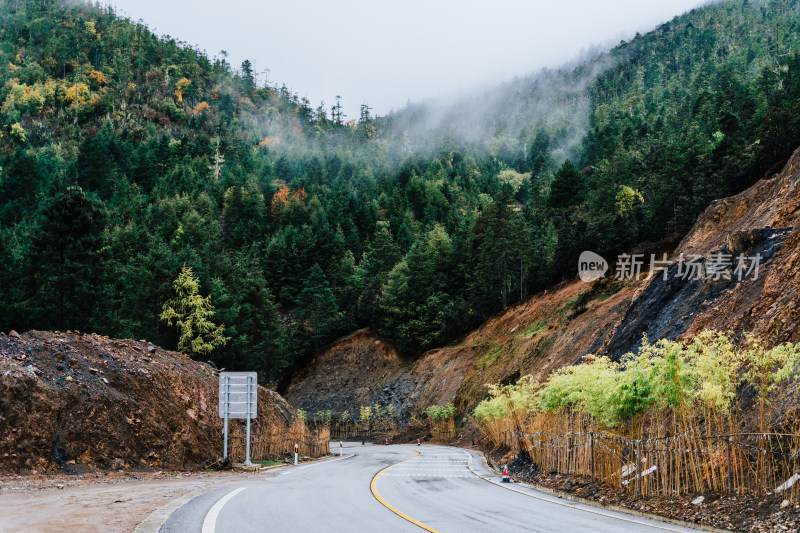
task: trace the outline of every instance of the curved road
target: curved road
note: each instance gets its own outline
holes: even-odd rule
[[[567,501],[516,484],[504,485],[490,483],[478,475],[494,480],[498,477],[482,465],[480,456],[469,451],[440,446],[424,445],[363,446],[347,442],[343,457],[278,470],[278,474],[262,482],[229,486],[201,495],[175,511],[161,528],[159,532],[228,533],[333,531],[402,532],[438,531],[443,532],[516,531],[551,532],[559,531],[628,532],[687,532],[693,530]]]

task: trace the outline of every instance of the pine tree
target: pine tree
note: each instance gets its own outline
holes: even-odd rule
[[[332,119],[335,125],[341,126],[343,124],[343,120],[345,116],[342,112],[341,99],[341,95],[336,95],[335,100],[335,104],[331,108]]]
[[[401,352],[408,353],[432,347],[446,341],[457,329],[462,314],[459,308],[462,301],[458,294],[452,294],[457,285],[453,279],[453,243],[443,226],[437,224],[421,239],[414,244],[404,259],[397,264],[389,274],[379,301],[380,317],[379,332],[387,336]]]
[[[223,236],[231,247],[239,249],[248,246],[262,238],[262,229],[265,224],[266,214],[263,196],[254,182],[250,181],[244,186],[237,186],[229,188],[225,193],[222,213],[223,229]]]
[[[5,331],[11,330],[12,328],[8,311],[12,309],[12,298],[11,289],[14,284],[12,283],[13,261],[13,257],[10,248],[10,243],[4,232],[0,231],[0,308],[7,310],[0,317],[0,330]]]
[[[371,109],[367,104],[362,104],[360,110],[360,116],[358,126],[359,136],[365,141],[374,137],[377,132],[370,113]]]
[[[550,206],[556,208],[566,208],[581,203],[585,198],[585,186],[583,177],[580,172],[570,160],[566,160],[562,166],[556,173],[552,182],[549,200]]]
[[[295,301],[297,306],[296,313],[297,320],[313,351],[319,350],[335,330],[341,318],[333,291],[324,273],[316,263],[305,281],[302,290]]]
[[[402,257],[390,231],[388,222],[380,221],[368,249],[364,254],[357,270],[360,284],[362,289],[358,304],[357,320],[362,324],[371,323],[374,318],[380,293],[386,281],[388,274]]]
[[[22,312],[31,323],[24,327],[63,329],[86,329],[92,327],[92,318],[97,316],[102,298],[98,298],[98,292],[103,286],[103,231],[106,221],[105,209],[102,203],[90,197],[79,187],[68,187],[44,204],[39,214],[41,218],[32,232],[26,263],[24,284],[27,298],[19,306]]]
[[[226,317],[226,322],[234,326],[228,328],[227,333],[232,337],[226,348],[216,354],[217,360],[232,369],[252,370],[257,371],[260,377],[267,381],[278,379],[288,363],[286,355],[284,332],[279,324],[277,311],[273,297],[268,288],[262,272],[253,258],[239,258],[230,273],[231,279],[227,293],[228,307],[224,309],[221,299],[218,309],[220,315]]]
[[[194,274],[192,268],[184,265],[181,272],[173,284],[176,296],[164,304],[160,318],[172,327],[173,321],[180,331],[180,339],[178,343],[178,349],[194,357],[202,355],[206,356],[217,347],[224,346],[229,339],[223,335],[225,325],[216,326],[211,320],[214,314],[214,308],[208,296],[204,298],[200,295],[198,278]]]
[[[252,94],[256,87],[256,83],[252,63],[248,60],[244,60],[241,65],[241,71],[242,87],[245,94]]]
[[[485,313],[490,314],[498,310],[498,302],[503,310],[507,307],[511,289],[519,267],[520,255],[525,239],[520,233],[524,226],[519,221],[520,215],[515,209],[512,198],[507,190],[502,189],[494,202],[487,207],[476,225],[478,249],[476,268],[477,281],[476,290],[479,302]]]

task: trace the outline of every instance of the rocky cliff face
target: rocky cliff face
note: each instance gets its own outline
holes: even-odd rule
[[[32,331],[21,335],[0,333],[0,471],[39,472],[56,470],[77,471],[88,468],[191,469],[220,460],[222,453],[222,422],[218,415],[218,378],[215,369],[180,353],[167,351],[143,341],[117,340],[91,334]],[[258,418],[254,422],[254,433],[270,428],[289,427],[295,418],[294,409],[274,392],[261,388],[259,392]]]
[[[546,291],[492,319],[457,345],[429,351],[413,362],[398,360],[390,346],[367,331],[345,338],[315,358],[310,365],[294,377],[285,394],[292,404],[309,409],[357,409],[359,405],[393,403],[396,412],[405,418],[432,404],[454,402],[462,413],[472,408],[486,393],[485,383],[511,382],[528,373],[541,378],[560,367],[578,362],[587,353],[602,353],[616,358],[638,347],[644,333],[652,340],[693,335],[707,328],[738,333],[751,332],[773,343],[800,340],[800,327],[797,320],[800,307],[800,149],[779,174],[765,178],[738,195],[714,202],[670,254],[667,279],[660,273],[649,279],[617,281],[602,278],[591,286],[575,279]],[[717,254],[730,257],[734,265],[738,256],[760,256],[758,274],[740,278],[734,274],[698,280],[678,276],[680,254],[686,259],[696,255],[702,269],[711,269],[710,258]],[[331,372],[330,362],[338,357],[348,362]],[[380,373],[369,369],[384,368]]]

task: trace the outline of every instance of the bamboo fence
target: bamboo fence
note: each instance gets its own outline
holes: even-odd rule
[[[431,435],[434,440],[443,441],[449,441],[455,439],[456,435],[456,432],[453,418],[448,418],[444,419],[440,419],[435,421],[430,424]]]
[[[397,423],[392,419],[388,418],[372,419],[366,422],[342,421],[334,418],[326,423],[330,429],[330,437],[334,440],[358,438],[388,438],[390,434],[397,430]],[[453,418],[448,418],[435,421],[429,425],[433,439],[443,441],[449,441],[457,437]]]
[[[664,427],[640,429],[634,436],[618,434],[596,426],[584,417],[573,416],[547,420],[546,428],[510,426],[494,434],[495,443],[509,448],[516,454],[526,454],[542,472],[586,476],[613,486],[619,486],[632,495],[640,496],[693,494],[707,492],[756,495],[777,494],[794,503],[800,503],[800,435],[779,433],[722,433],[708,434],[698,431],[669,431]]]
[[[287,431],[272,431],[264,433],[251,433],[250,455],[251,461],[258,462],[265,460],[274,459],[283,455],[295,453],[295,444],[297,444],[299,455],[317,458],[329,453],[330,430],[326,427],[321,427],[312,432],[301,423],[293,426]],[[229,438],[229,455],[234,462],[245,460],[246,436],[242,428],[236,427]]]
[[[318,427],[328,427],[330,432],[331,439],[338,440],[357,438],[367,438],[386,437],[398,428],[394,420],[387,418],[380,418],[362,422],[344,421],[333,419],[326,423],[320,423]]]

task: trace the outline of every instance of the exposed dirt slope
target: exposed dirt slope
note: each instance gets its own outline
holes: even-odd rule
[[[678,338],[711,328],[739,333],[750,331],[772,342],[800,340],[797,318],[800,307],[800,202],[800,150],[794,154],[780,174],[763,179],[742,193],[713,203],[670,255],[673,262],[680,254],[701,256],[704,269],[712,253],[761,257],[758,275],[740,280],[735,275],[707,281],[680,278],[675,261],[669,268],[666,281],[662,276],[619,283],[604,278],[590,286],[575,279],[541,293],[495,317],[456,345],[426,352],[414,362],[399,361],[385,342],[366,332],[345,338],[323,353],[292,380],[285,395],[292,404],[309,409],[345,407],[356,413],[359,405],[391,402],[400,415],[406,417],[432,404],[455,403],[460,412],[464,413],[484,397],[486,383],[510,382],[527,373],[542,378],[555,369],[579,361],[586,353],[601,353],[617,358],[639,346],[644,332],[649,339]],[[348,366],[332,371],[331,362],[347,353]],[[388,365],[382,373],[368,370],[381,365]]]
[[[453,401],[462,412],[478,402],[486,392],[485,383],[510,382],[527,373],[544,376],[554,369],[577,361],[585,354],[598,348],[605,336],[627,308],[639,284],[634,282],[623,285],[601,283],[595,287],[586,311],[570,319],[574,300],[590,286],[573,281],[544,292],[492,319],[457,344],[428,352],[414,362],[403,362],[385,341],[365,330],[342,339],[316,357],[309,366],[295,376],[284,395],[293,405],[309,410],[326,409],[358,411],[358,406],[392,403],[396,412],[404,419],[431,404],[442,404]]]
[[[701,217],[693,230],[683,241],[679,250],[688,253],[702,253],[706,250],[717,248],[740,250],[748,253],[759,248],[758,236],[768,232],[786,234],[785,240],[768,263],[757,281],[743,283],[719,298],[692,323],[690,333],[709,328],[749,331],[773,342],[800,341],[800,328],[798,324],[798,311],[800,307],[800,186],[800,149],[791,158],[781,173],[758,183],[743,193],[714,203]]]
[[[300,371],[294,378],[290,391],[293,398],[310,398],[319,400],[310,402],[299,402],[299,406],[311,412],[330,409],[339,412],[361,405],[371,405],[377,402],[383,405],[394,404],[398,406],[405,391],[402,385],[410,379],[403,379],[412,364],[401,360],[392,346],[381,338],[371,334],[366,330],[359,330],[337,341],[316,357],[313,364]]]
[[[21,335],[0,333],[0,471],[39,472],[56,470],[79,471],[87,468],[190,469],[221,460],[222,423],[218,415],[218,377],[210,365],[195,361],[183,354],[165,350],[143,341],[115,340],[93,334],[32,331]],[[275,393],[260,387],[258,413],[254,429],[289,426],[295,417],[293,408]]]

